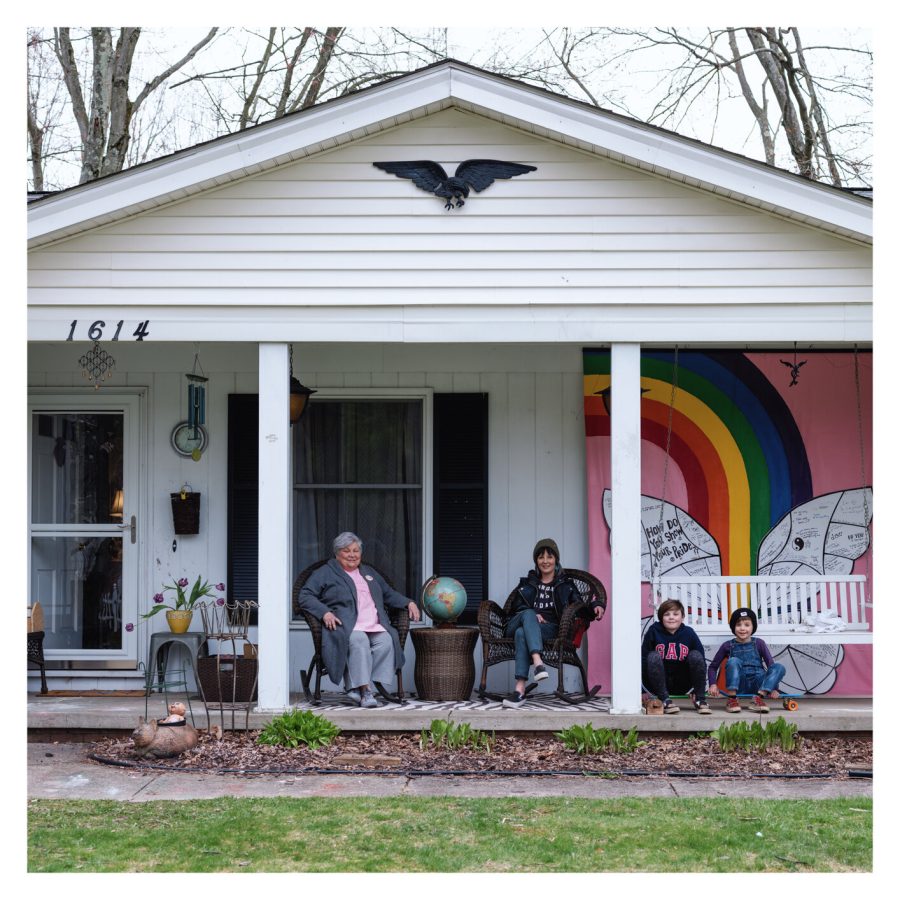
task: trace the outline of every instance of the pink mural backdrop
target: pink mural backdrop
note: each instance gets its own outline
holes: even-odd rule
[[[690,545],[691,566],[703,565],[710,574],[764,574],[789,564],[771,549],[780,532],[801,519],[814,524],[800,553],[791,550],[795,564],[819,571],[866,574],[869,600],[873,597],[871,554],[874,534],[872,479],[872,353],[788,351],[759,353],[681,351],[676,359],[672,351],[644,351],[641,366],[642,490],[648,542],[664,544],[673,568]],[[611,620],[616,613],[614,588],[611,584],[610,532],[607,522],[610,483],[609,352],[584,350],[584,396],[590,569],[612,590],[608,615],[590,630],[589,680],[610,690]],[[795,690],[837,696],[867,696],[872,694],[872,646],[826,644],[772,649],[789,671],[784,683]],[[668,520],[684,523],[693,540],[678,538],[677,529],[658,536],[653,534],[663,496]],[[854,521],[853,539],[838,545],[824,537],[830,521]],[[642,615],[647,622],[651,613],[649,584],[645,583]]]

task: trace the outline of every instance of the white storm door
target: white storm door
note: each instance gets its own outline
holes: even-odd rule
[[[44,652],[48,668],[133,668],[137,667],[138,539],[141,520],[139,474],[140,396],[108,393],[103,395],[55,396],[32,397],[29,406],[29,604],[39,600],[44,610]]]

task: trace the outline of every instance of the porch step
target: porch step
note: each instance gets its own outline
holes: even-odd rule
[[[494,701],[436,702],[411,699],[404,705],[384,704],[377,709],[362,709],[339,694],[324,694],[321,706],[311,707],[300,694],[290,697],[294,708],[311,709],[348,732],[385,731],[419,731],[430,726],[432,720],[449,718],[486,731],[556,731],[578,723],[627,731],[635,726],[640,732],[687,734],[715,729],[719,723],[755,719],[757,715],[747,710],[739,715],[727,714],[721,701],[711,701],[713,715],[701,716],[686,707],[679,716],[649,716],[642,714],[610,714],[608,698],[599,697],[579,705],[569,705],[550,695],[536,695],[518,710],[506,709]],[[80,731],[132,730],[144,712],[144,697],[52,697],[28,694],[28,729],[37,732],[71,732],[75,738]],[[771,714],[760,718],[764,720],[782,717],[797,724],[800,732],[870,733],[872,729],[872,702],[870,698],[820,698],[804,699],[794,713],[773,706]],[[220,707],[211,704],[209,724],[205,720],[201,701],[193,699],[197,728],[221,724]],[[281,711],[249,711],[249,728],[260,729]],[[165,712],[161,695],[151,697],[149,716],[163,716]],[[246,714],[242,708],[234,711],[235,728],[242,728]],[[231,728],[232,711],[225,708],[225,728]]]

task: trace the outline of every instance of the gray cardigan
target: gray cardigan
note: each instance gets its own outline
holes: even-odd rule
[[[322,627],[322,653],[324,665],[330,679],[336,684],[341,684],[347,662],[349,638],[357,619],[357,597],[355,584],[336,559],[330,559],[311,574],[299,594],[298,605],[321,620],[327,612],[331,612],[343,623],[332,630]],[[400,647],[399,638],[388,617],[385,607],[404,608],[412,601],[395,590],[370,566],[361,564],[358,571],[366,580],[378,614],[378,622],[392,638],[394,646],[395,668],[399,669],[404,664],[404,655]]]

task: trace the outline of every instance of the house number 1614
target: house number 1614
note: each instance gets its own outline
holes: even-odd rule
[[[96,341],[102,340],[103,332],[106,327],[106,322],[102,320],[97,320],[90,325],[87,331],[87,335],[88,339]],[[149,335],[149,320],[139,322],[133,333],[133,337],[138,341],[142,341],[145,337]],[[118,341],[120,333],[125,320],[121,320],[116,323],[115,333],[109,340]],[[75,331],[78,321],[74,319],[71,323],[67,341],[73,341]]]

